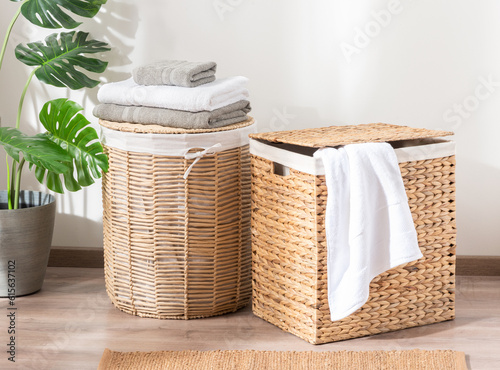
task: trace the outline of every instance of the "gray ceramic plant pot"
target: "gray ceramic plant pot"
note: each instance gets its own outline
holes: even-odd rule
[[[7,191],[0,191],[0,297],[6,297],[10,295],[20,296],[33,293],[41,289],[44,279],[49,256],[53,232],[56,207],[55,206],[55,197],[49,194],[30,191],[20,191],[20,210],[7,210]]]

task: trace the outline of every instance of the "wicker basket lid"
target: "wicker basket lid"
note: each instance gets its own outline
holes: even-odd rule
[[[291,144],[314,148],[331,147],[358,143],[377,142],[388,142],[439,137],[453,135],[453,132],[442,131],[379,123],[374,123],[370,124],[365,124],[345,126],[333,126],[321,128],[313,128],[298,130],[270,132],[251,134],[250,137],[254,139],[259,139],[271,142]]]
[[[254,124],[254,119],[249,116],[247,120],[237,123],[217,128],[199,129],[187,129],[164,126],[153,124],[148,125],[135,123],[110,121],[101,119],[99,121],[100,125],[106,128],[118,131],[136,133],[168,134],[195,134],[216,132],[234,130]]]

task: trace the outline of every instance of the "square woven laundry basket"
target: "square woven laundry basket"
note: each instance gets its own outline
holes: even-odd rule
[[[252,175],[252,241],[253,311],[255,315],[313,344],[318,344],[365,336],[454,319],[455,296],[455,168],[454,143],[440,138],[453,133],[384,124],[329,127],[314,129],[252,134],[250,144]],[[325,214],[327,190],[322,162],[312,156],[317,149],[366,142],[389,142],[395,149],[423,257],[416,261],[396,267],[377,276],[371,281],[369,298],[364,306],[346,318],[332,322],[330,318],[327,290],[327,260],[325,230]]]
[[[186,319],[207,317],[235,311],[249,303],[251,295],[250,162],[248,135],[255,131],[253,119],[217,129],[189,130],[100,120],[104,148],[109,157],[109,171],[103,176],[103,210],[105,279],[108,296],[118,309],[137,316],[164,319]]]

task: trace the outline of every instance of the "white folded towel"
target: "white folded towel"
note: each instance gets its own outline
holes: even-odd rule
[[[364,305],[369,297],[369,284],[374,277],[396,266],[422,258],[418,245],[417,236],[394,149],[388,143],[366,143],[348,145],[340,149],[328,148],[319,150],[314,154],[323,161],[328,192],[325,224],[327,244],[328,299],[332,321],[339,320],[351,314]]]
[[[143,106],[188,111],[192,112],[211,111],[242,100],[248,100],[249,93],[245,86],[248,80],[246,77],[239,76],[221,79],[218,79],[212,82],[191,88],[174,86],[145,86],[136,84],[132,78],[119,82],[105,84],[98,90],[98,99],[101,103],[134,106]]]

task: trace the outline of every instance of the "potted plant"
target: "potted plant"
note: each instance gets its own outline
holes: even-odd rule
[[[28,294],[38,291],[42,285],[50,251],[55,213],[55,199],[53,195],[30,191],[21,191],[21,176],[23,167],[28,166],[39,182],[54,192],[61,193],[66,189],[70,191],[77,191],[94,183],[94,179],[101,178],[101,171],[107,171],[108,162],[95,130],[90,126],[90,122],[80,113],[83,109],[79,104],[65,98],[48,101],[40,111],[39,119],[44,131],[34,136],[27,135],[20,130],[24,97],[34,76],[42,83],[74,89],[93,88],[100,82],[89,77],[88,72],[103,73],[108,63],[89,55],[110,51],[106,43],[91,39],[88,33],[79,31],[52,33],[42,41],[20,44],[15,49],[15,57],[21,62],[33,68],[24,87],[20,97],[16,122],[7,127],[0,127],[0,144],[6,153],[7,175],[0,177],[8,189],[0,192],[0,296],[16,296]],[[94,17],[107,0],[10,0],[21,4],[8,27],[0,55],[0,80],[3,73],[2,66],[12,28],[20,15],[39,27],[55,29],[74,29],[82,23],[73,19],[74,15],[89,18]],[[0,88],[5,89],[11,88],[3,83]]]

